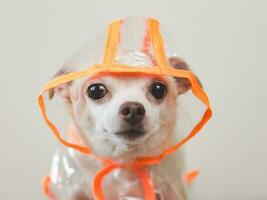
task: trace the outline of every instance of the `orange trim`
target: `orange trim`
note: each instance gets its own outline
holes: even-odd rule
[[[106,165],[105,167],[98,172],[94,178],[93,185],[93,190],[94,198],[97,200],[105,200],[103,192],[102,187],[103,178],[109,173],[116,168],[118,168],[121,166],[113,162],[113,164]]]
[[[51,180],[50,176],[46,176],[45,178],[44,176],[43,183],[43,190],[46,196],[52,200],[57,200],[55,195],[53,194],[55,193],[52,193],[50,188],[51,186]]]
[[[151,179],[150,175],[145,167],[142,167],[135,169],[135,171],[139,177],[141,181],[144,191],[144,195],[146,200],[156,200],[156,199],[153,183]]]
[[[184,177],[185,182],[188,184],[192,184],[198,176],[199,174],[199,170],[195,170],[193,171],[187,172]]]
[[[115,63],[115,59],[118,45],[115,45],[119,43],[120,33],[120,28],[122,21],[123,20],[117,20],[119,21],[112,22],[109,26],[107,37],[106,45],[104,53],[103,62],[103,64],[107,65],[111,65]]]
[[[151,38],[153,47],[155,52],[155,57],[158,64],[160,68],[168,66],[168,60],[166,59],[164,47],[164,42],[162,37],[160,33],[159,22],[156,20],[150,18],[148,21],[150,33]]]
[[[119,37],[121,21],[112,22],[109,27],[106,46],[103,59],[103,64],[99,64],[93,65],[85,70],[71,73],[59,77],[47,83],[38,97],[38,101],[43,117],[45,121],[56,137],[63,145],[77,150],[83,153],[92,155],[97,159],[101,160],[105,166],[102,170],[96,174],[93,184],[93,191],[94,195],[97,200],[104,200],[102,185],[103,178],[115,168],[132,168],[139,174],[144,190],[146,200],[154,200],[155,198],[154,190],[149,175],[144,168],[148,165],[152,165],[158,163],[166,156],[172,153],[179,148],[196,135],[212,116],[212,113],[208,97],[202,89],[194,74],[190,71],[178,70],[168,66],[168,62],[164,52],[164,42],[161,36],[159,28],[159,22],[151,18],[147,20],[148,30],[151,38],[151,42],[155,52],[155,58],[159,66],[143,67],[134,67],[115,63],[116,52],[119,44]],[[207,108],[201,119],[186,137],[172,147],[166,150],[158,156],[152,157],[144,157],[136,159],[135,163],[127,164],[128,163],[119,164],[114,162],[110,159],[101,158],[93,154],[88,147],[82,146],[65,141],[61,136],[57,128],[50,120],[47,115],[43,95],[46,91],[63,83],[87,76],[94,76],[92,77],[108,75],[123,75],[137,75],[160,76],[162,75],[187,78],[190,82],[192,86],[192,92]]]
[[[38,100],[41,111],[44,119],[48,126],[52,131],[57,138],[62,144],[66,146],[77,150],[83,153],[87,154],[91,153],[90,149],[89,148],[74,144],[68,142],[64,140],[61,136],[61,135],[56,127],[49,119],[47,115],[46,110],[44,103],[43,97],[41,96],[39,96]]]

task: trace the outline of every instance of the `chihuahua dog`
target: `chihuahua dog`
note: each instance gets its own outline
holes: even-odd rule
[[[97,156],[108,157],[119,162],[129,162],[139,157],[157,156],[177,141],[175,132],[176,128],[176,117],[179,106],[177,103],[177,98],[189,90],[191,85],[187,79],[162,76],[161,77],[139,76],[134,75],[130,76],[124,76],[120,75],[112,76],[108,75],[97,78],[93,78],[88,77],[73,81],[67,84],[63,84],[50,91],[50,98],[57,94],[64,98],[72,117],[72,122],[69,128],[81,139],[82,143],[91,149]],[[183,157],[180,150],[178,152],[165,158],[158,165],[152,166],[155,173],[152,178],[153,178],[156,196],[158,200],[187,200],[186,194],[182,179],[183,169]],[[89,200],[93,199],[91,188],[92,188],[92,180],[96,173],[103,167],[101,162],[96,161],[93,157],[82,154],[69,148],[67,154],[72,161],[72,166],[73,170],[83,172],[79,177],[85,177],[84,181],[78,177],[72,180],[79,180],[68,186],[74,188],[69,196],[68,200]],[[138,179],[132,175],[130,171],[124,170],[118,170],[115,175],[106,177],[104,188],[107,200],[140,199],[141,193],[138,189]],[[169,64],[177,69],[189,70],[188,65],[181,59],[177,57],[170,57]],[[62,69],[57,75],[69,73],[72,70],[66,69]],[[129,190],[121,188],[126,188],[127,184],[131,186]],[[126,198],[121,198],[122,192]],[[67,188],[60,188],[63,190]]]

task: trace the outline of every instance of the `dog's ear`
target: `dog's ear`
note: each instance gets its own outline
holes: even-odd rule
[[[68,100],[70,100],[70,90],[71,82],[67,82],[69,83],[64,83],[55,87],[56,88],[51,89],[48,91],[48,95],[49,99],[52,99],[54,97],[55,93],[59,94],[59,95]],[[64,68],[64,67],[58,71],[53,77],[54,78],[64,75],[65,75],[71,72],[71,70],[67,68]]]
[[[191,71],[187,63],[182,59],[178,57],[170,57],[169,60],[169,64],[176,69],[183,70]],[[186,93],[190,88],[191,90],[191,84],[189,80],[185,78],[181,78],[175,77],[178,87],[178,94],[182,94]],[[202,86],[199,80],[198,81],[199,83],[201,87],[203,87]]]

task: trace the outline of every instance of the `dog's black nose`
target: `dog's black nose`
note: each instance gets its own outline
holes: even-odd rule
[[[122,119],[126,122],[132,125],[135,125],[141,122],[144,117],[145,113],[145,109],[143,105],[137,102],[124,102],[126,103],[122,104],[119,110],[119,113]]]

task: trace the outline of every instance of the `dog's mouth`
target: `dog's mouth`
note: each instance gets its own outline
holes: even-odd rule
[[[116,132],[116,136],[117,135],[125,139],[130,140],[135,140],[145,135],[145,130],[141,127],[137,128],[131,128],[125,129],[121,131]]]

